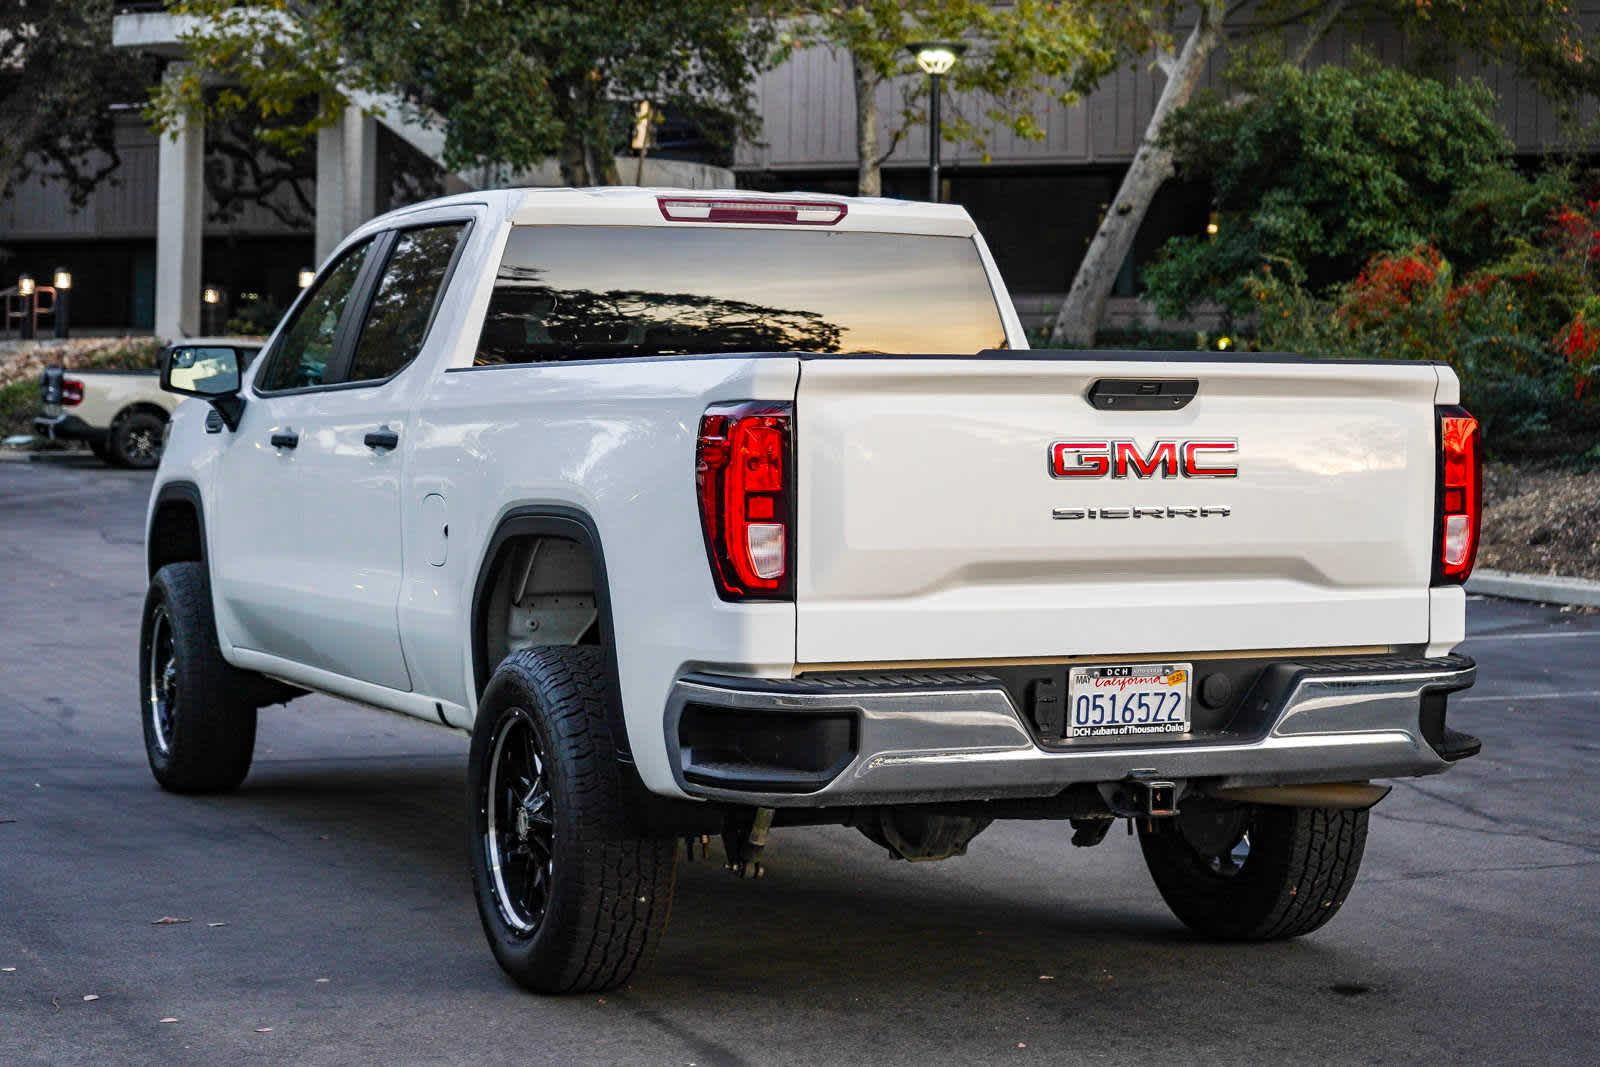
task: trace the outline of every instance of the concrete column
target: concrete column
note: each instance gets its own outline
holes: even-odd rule
[[[316,175],[315,266],[320,266],[332,252],[346,232],[343,228],[344,206],[344,127],[342,122],[323,129],[318,132]]]
[[[320,265],[346,235],[376,214],[376,155],[377,121],[355,107],[348,107],[339,123],[319,131],[317,150],[317,185],[315,239],[316,257]]]
[[[344,117],[345,177],[343,186],[345,233],[349,233],[376,215],[377,133],[377,121],[357,108],[351,107],[346,109]]]
[[[204,126],[192,119],[171,135],[164,136],[159,140],[155,314],[155,332],[158,337],[175,338],[199,334],[204,206],[203,166]],[[180,75],[182,64],[170,64],[167,77]]]

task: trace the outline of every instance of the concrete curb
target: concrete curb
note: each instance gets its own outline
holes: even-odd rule
[[[1571,577],[1518,574],[1486,569],[1474,570],[1464,587],[1469,594],[1488,595],[1512,599],[1567,605],[1600,607],[1600,581]]]

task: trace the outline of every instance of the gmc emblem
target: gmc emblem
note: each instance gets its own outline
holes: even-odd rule
[[[1222,456],[1237,453],[1237,439],[1158,440],[1145,452],[1132,439],[1074,439],[1053,442],[1049,447],[1049,471],[1054,478],[1140,478],[1232,478],[1238,475],[1237,465],[1217,463]]]

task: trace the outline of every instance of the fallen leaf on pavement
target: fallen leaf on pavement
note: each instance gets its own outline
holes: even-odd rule
[[[167,1024],[175,1023],[179,1021],[176,1017],[166,1017],[159,1020],[160,1023]]]
[[[0,972],[4,972],[8,973],[15,972],[17,968],[12,966],[8,966],[4,967],[0,967]]]
[[[168,916],[164,916],[151,922],[152,925],[161,925],[186,924],[192,921],[190,918],[184,918]]]
[[[94,994],[83,995],[82,1000],[85,1002],[90,1002],[98,1000],[100,996]]]
[[[268,1027],[259,1027],[261,1028],[256,1028],[254,1032],[259,1033],[268,1033],[272,1032],[272,1028]]]
[[[223,927],[229,924],[225,922],[207,922],[208,927],[214,928],[219,927]]]
[[[326,983],[331,982],[329,978],[324,977],[322,978],[318,978],[314,980],[317,983]]]

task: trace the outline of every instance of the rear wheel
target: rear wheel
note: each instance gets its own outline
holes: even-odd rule
[[[153,774],[162,787],[175,792],[212,792],[233,789],[246,777],[252,761],[257,715],[250,698],[254,676],[231,667],[222,657],[216,634],[207,572],[202,562],[184,562],[166,565],[154,576],[145,602],[140,649],[140,706],[147,755]]]
[[[119,465],[136,469],[150,469],[159,465],[163,444],[165,421],[148,411],[136,411],[121,418],[111,430],[109,440],[109,453],[112,461]]]
[[[600,650],[593,647],[527,649],[510,655],[496,670],[478,710],[469,765],[469,848],[476,901],[486,937],[500,966],[525,988],[546,993],[599,991],[623,984],[655,947],[668,921],[675,873],[676,841],[638,837],[625,815],[623,778],[605,717],[607,687]]]
[[[1230,940],[1280,940],[1310,933],[1328,922],[1339,909],[1353,886],[1364,850],[1368,821],[1367,811],[1258,805],[1244,805],[1226,809],[1195,809],[1173,818],[1141,822],[1140,842],[1146,863],[1165,902],[1181,921],[1203,935]]]

